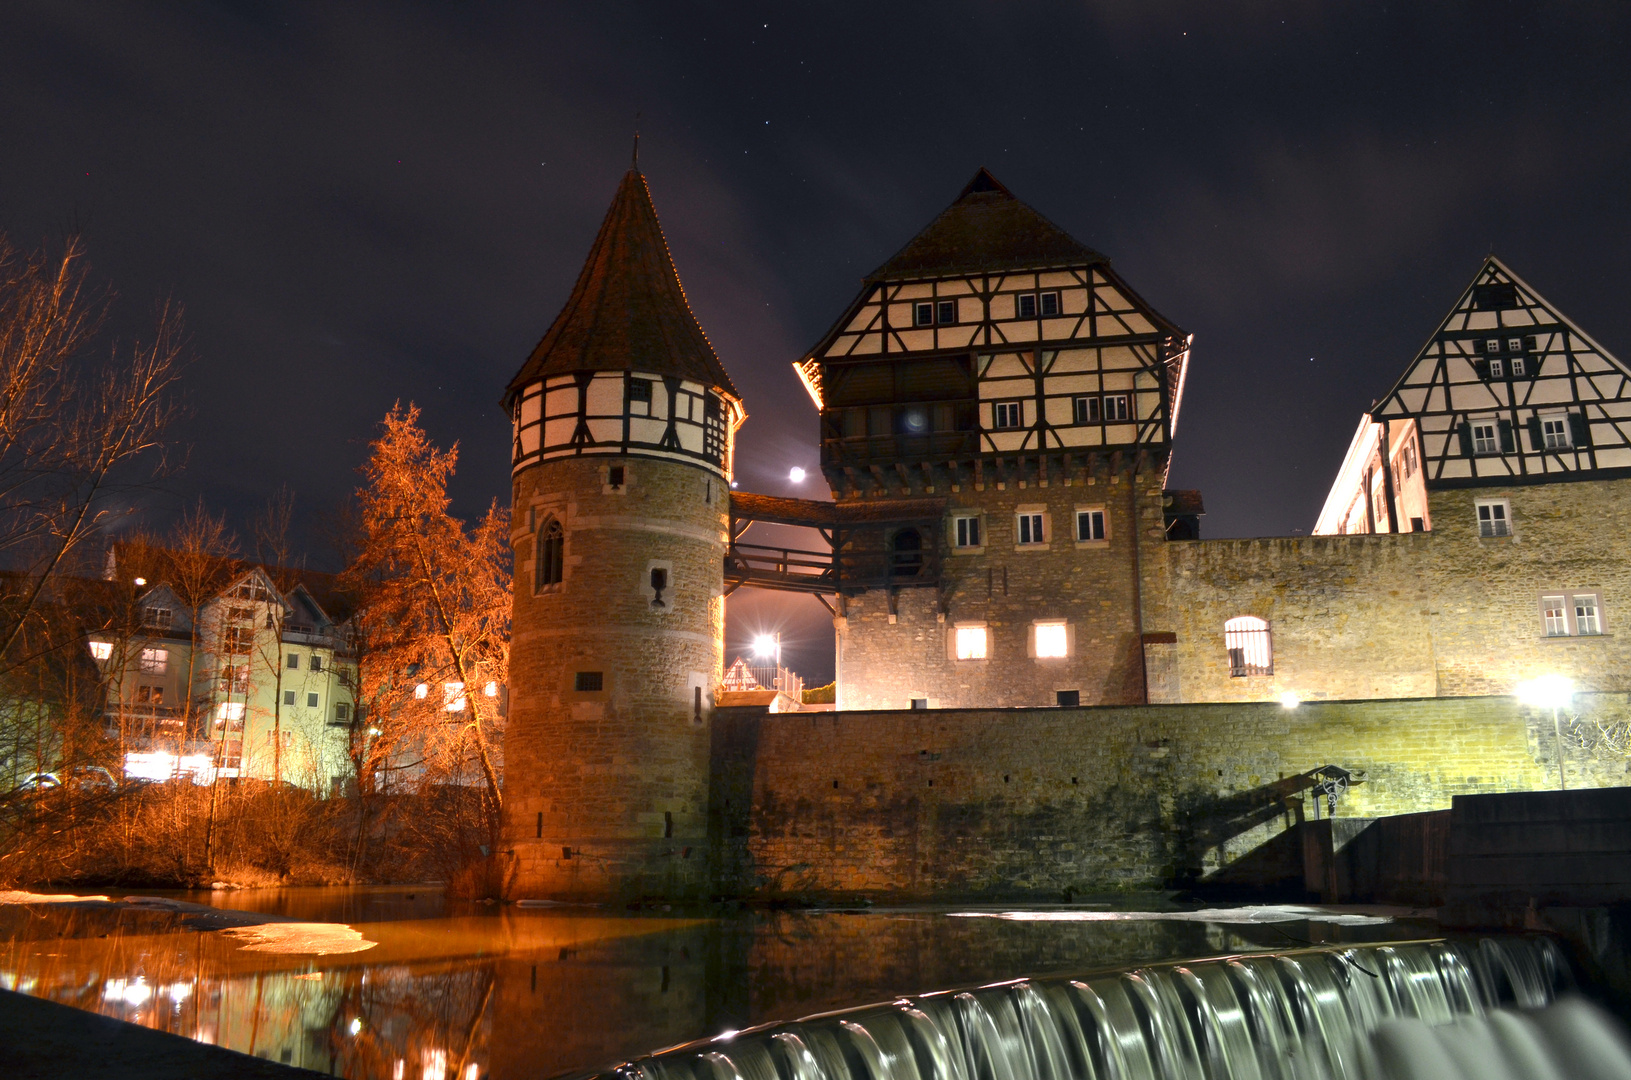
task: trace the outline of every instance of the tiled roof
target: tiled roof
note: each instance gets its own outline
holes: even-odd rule
[[[642,173],[632,168],[623,178],[567,302],[508,388],[511,395],[540,378],[577,372],[637,370],[689,379],[740,397],[688,305]]]
[[[967,273],[984,273],[1054,266],[1077,266],[1108,261],[1103,255],[1082,244],[1014,196],[984,168],[980,169],[955,201],[897,253],[868,276],[867,281],[935,277]]]

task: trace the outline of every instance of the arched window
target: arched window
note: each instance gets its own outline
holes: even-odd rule
[[[1241,616],[1225,621],[1225,642],[1230,664],[1232,677],[1273,674],[1271,631],[1264,620],[1250,616]]]
[[[908,528],[899,531],[893,536],[892,545],[891,576],[905,578],[917,576],[923,566],[922,543],[921,535],[917,530]]]
[[[535,590],[561,584],[563,574],[564,552],[564,533],[559,521],[551,518],[540,532],[537,544],[535,568]]]

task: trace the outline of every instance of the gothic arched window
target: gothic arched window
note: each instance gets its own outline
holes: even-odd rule
[[[1225,621],[1225,642],[1230,664],[1232,677],[1273,674],[1271,631],[1264,620],[1250,616],[1241,616]]]
[[[551,518],[540,532],[537,543],[535,570],[535,590],[560,584],[563,576],[564,552],[564,532],[559,521]]]

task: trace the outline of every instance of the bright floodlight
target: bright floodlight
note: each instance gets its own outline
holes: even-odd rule
[[[1300,698],[1295,692],[1291,691],[1283,692],[1279,697],[1279,702],[1284,708],[1291,709],[1298,707],[1301,703]]]
[[[147,582],[144,577],[137,577],[133,579],[133,583],[137,586],[145,586]]]
[[[762,634],[755,637],[753,644],[754,653],[761,657],[774,655],[776,651],[776,640],[774,635]]]
[[[790,469],[789,476],[790,481],[797,483],[803,482],[807,474],[803,468],[795,466]]]
[[[1516,689],[1517,695],[1522,702],[1535,707],[1556,709],[1567,707],[1572,698],[1573,688],[1571,680],[1562,676],[1548,675],[1520,684]]]

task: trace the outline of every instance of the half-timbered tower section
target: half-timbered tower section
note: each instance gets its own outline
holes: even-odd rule
[[[512,697],[506,740],[505,831],[513,857],[507,889],[515,896],[701,895],[704,891],[709,709],[722,672],[724,603],[722,585],[734,433],[745,415],[738,394],[687,304],[644,180],[634,169],[624,177],[570,297],[507,391],[513,423],[513,512],[516,573],[511,664]]]
[[[1173,660],[1164,699],[1188,701],[1500,695],[1539,675],[1565,675],[1583,689],[1631,691],[1631,645],[1615,628],[1631,604],[1631,371],[1498,260],[1490,257],[1399,380],[1362,420],[1311,537],[1170,544],[1164,554]]]
[[[1161,489],[1181,399],[1190,338],[1122,282],[1105,257],[1072,238],[981,170],[947,209],[865,280],[858,296],[796,368],[820,411],[821,460],[825,477],[840,505],[906,497],[943,496],[947,506],[937,528],[904,526],[851,533],[855,559],[869,548],[892,557],[893,585],[844,591],[837,619],[840,708],[1039,705],[1143,701],[1137,541],[1160,543],[1164,527]]]

